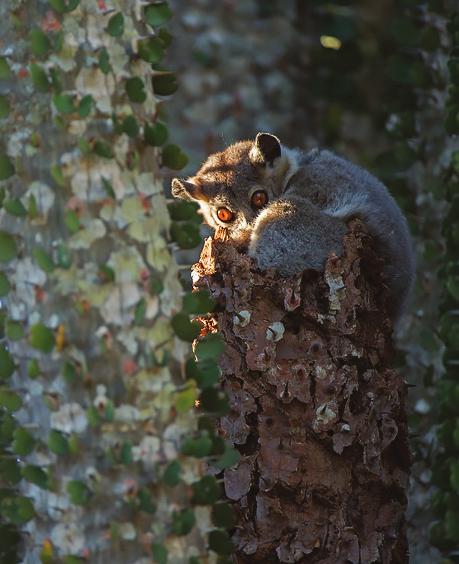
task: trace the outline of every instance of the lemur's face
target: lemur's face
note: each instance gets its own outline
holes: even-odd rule
[[[285,185],[283,181],[289,165],[286,158],[282,154],[282,149],[279,140],[274,135],[259,133],[255,141],[243,141],[230,146],[222,152],[211,155],[205,162],[196,175],[185,180],[175,178],[172,182],[172,194],[176,197],[195,201],[199,203],[206,222],[224,237],[241,242],[249,238],[257,215],[272,201],[280,196]]]

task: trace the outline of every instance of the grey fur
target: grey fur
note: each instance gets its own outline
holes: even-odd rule
[[[307,153],[289,149],[281,145],[276,137],[272,136],[281,147],[281,155],[272,162],[260,162],[260,153],[257,149],[257,141],[247,141],[232,145],[222,152],[210,156],[195,176],[179,186],[185,190],[176,190],[177,196],[195,199],[199,202],[207,223],[217,229],[224,229],[231,240],[248,245],[248,252],[257,262],[261,269],[275,267],[282,275],[292,275],[307,268],[322,269],[330,253],[342,254],[342,239],[347,230],[346,221],[357,216],[363,221],[377,242],[379,252],[385,261],[385,277],[392,294],[394,318],[399,316],[405,304],[414,280],[415,261],[407,223],[399,208],[385,186],[366,170],[326,150],[315,149]],[[263,210],[255,213],[250,206],[250,198],[255,190],[265,190],[269,196],[269,202]],[[235,221],[225,225],[217,219],[216,210],[224,205],[235,214]],[[196,189],[187,190],[190,185]]]

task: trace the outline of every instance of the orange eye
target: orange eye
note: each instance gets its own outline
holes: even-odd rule
[[[262,190],[257,191],[252,194],[251,198],[251,205],[253,209],[260,209],[264,207],[268,202],[268,196],[266,192]]]
[[[227,222],[231,222],[234,218],[234,213],[229,210],[229,209],[222,207],[217,210],[217,216],[220,221],[227,223]]]

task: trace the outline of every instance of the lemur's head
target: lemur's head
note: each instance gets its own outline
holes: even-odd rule
[[[296,161],[291,150],[284,148],[276,136],[266,133],[258,133],[254,141],[242,141],[227,147],[224,151],[210,155],[196,174],[186,180],[177,178],[172,180],[172,194],[176,197],[198,202],[207,223],[216,230],[223,230],[224,235],[236,241],[244,241],[250,234],[256,216],[268,203],[280,197],[288,181],[296,170]]]

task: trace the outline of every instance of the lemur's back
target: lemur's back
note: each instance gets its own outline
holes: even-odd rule
[[[346,221],[353,217],[358,217],[364,222],[376,240],[381,254],[386,262],[385,272],[389,282],[394,291],[394,297],[402,305],[414,282],[415,260],[410,236],[406,220],[395,201],[385,186],[376,178],[366,170],[326,150],[315,149],[302,155],[299,160],[300,167],[284,196],[293,190],[297,195],[299,190],[326,214]]]

